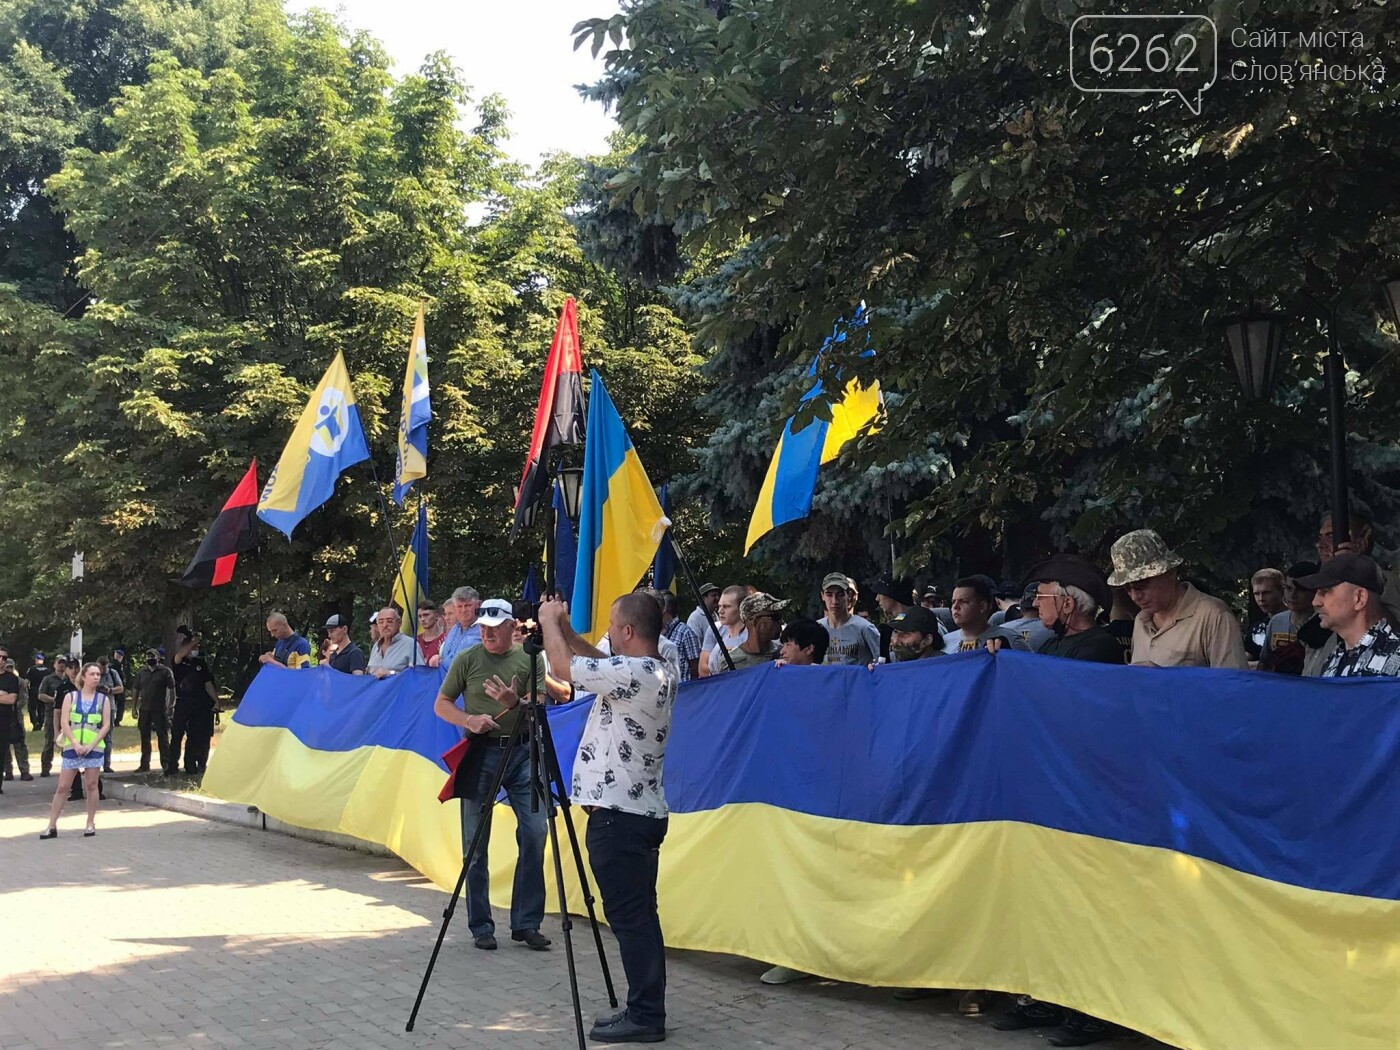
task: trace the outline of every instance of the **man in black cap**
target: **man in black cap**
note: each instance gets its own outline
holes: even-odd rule
[[[883,618],[878,627],[880,639],[880,655],[886,659],[890,658],[891,621],[915,604],[912,586],[908,582],[881,577],[873,586],[874,596]]]
[[[171,759],[169,728],[169,716],[174,704],[175,682],[173,673],[168,666],[160,662],[157,650],[152,648],[145,652],[145,665],[136,675],[134,686],[139,705],[137,715],[141,746],[141,758],[136,772],[147,772],[151,770],[152,734],[156,736],[159,760],[164,773],[170,775],[176,772]]]
[[[343,673],[352,674],[363,673],[367,666],[367,659],[364,653],[349,637],[349,618],[340,614],[333,614],[326,622],[327,644],[321,664]]]
[[[1093,563],[1077,555],[1061,554],[1033,569],[1031,576],[1039,580],[1031,599],[1041,624],[1052,636],[1036,651],[1046,655],[1116,664],[1124,663],[1124,648],[1108,628],[1096,625],[1097,610],[1111,608],[1112,596],[1104,575]]]
[[[1315,591],[1313,605],[1318,611],[1322,627],[1332,631],[1339,641],[1323,667],[1320,677],[1400,676],[1400,636],[1381,601],[1387,582],[1385,574],[1369,555],[1348,553],[1335,555],[1326,562],[1318,573],[1297,579],[1297,585]]]
[[[943,655],[943,641],[941,629],[938,619],[931,611],[917,606],[904,609],[891,620],[890,658],[896,662],[904,662]]]
[[[200,636],[183,625],[177,629],[177,636],[181,643],[173,656],[176,691],[170,755],[172,771],[179,766],[182,744],[184,749],[184,772],[193,775],[205,772],[213,732],[218,697],[213,676],[200,651]]]
[[[1316,574],[1321,566],[1315,561],[1293,563],[1284,573],[1283,594],[1284,608],[1269,620],[1258,666],[1260,670],[1301,676],[1309,654],[1332,640],[1332,634],[1321,626],[1313,606],[1314,592],[1298,585],[1298,579]]]
[[[1035,603],[1039,581],[1033,579],[1024,584],[1018,606],[1012,611],[1019,611],[1019,616],[1006,618],[1000,625],[1003,629],[1020,634],[1032,652],[1037,652],[1054,637],[1040,617]]]

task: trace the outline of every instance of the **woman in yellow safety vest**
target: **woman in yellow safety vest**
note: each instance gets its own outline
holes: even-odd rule
[[[96,662],[84,663],[77,679],[77,688],[65,695],[57,722],[62,735],[62,767],[52,803],[48,828],[39,838],[50,839],[57,837],[57,822],[69,794],[74,776],[81,770],[86,798],[87,824],[84,837],[92,837],[96,832],[94,824],[99,795],[98,779],[101,772],[111,727],[112,705],[110,696],[98,688],[103,671]]]

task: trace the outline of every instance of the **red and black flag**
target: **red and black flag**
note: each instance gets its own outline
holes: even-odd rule
[[[513,539],[525,522],[528,511],[547,495],[550,487],[547,475],[549,454],[556,446],[583,443],[585,410],[581,380],[581,357],[575,300],[570,296],[564,304],[547,360],[527,459],[516,496]]]
[[[210,528],[180,582],[188,587],[212,587],[228,583],[232,578],[239,553],[251,550],[256,546],[256,513],[259,495],[255,458]]]

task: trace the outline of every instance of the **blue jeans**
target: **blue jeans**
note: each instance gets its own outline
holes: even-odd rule
[[[501,786],[516,817],[518,850],[511,904],[511,932],[538,929],[542,922],[545,905],[543,857],[547,830],[547,803],[542,798],[538,811],[532,811],[529,750],[523,735],[511,755]],[[489,823],[468,868],[467,885],[468,923],[474,937],[494,933],[495,926],[490,907],[488,853],[490,831]],[[461,800],[461,828],[464,859],[482,816],[480,809],[481,796],[490,790],[506,751],[498,746],[491,746],[483,760],[474,798]],[[488,807],[485,818],[489,821],[491,811]]]

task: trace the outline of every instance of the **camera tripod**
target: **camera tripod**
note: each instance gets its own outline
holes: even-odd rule
[[[530,777],[533,812],[543,803],[547,812],[548,836],[553,856],[574,1019],[580,1050],[587,1050],[572,937],[572,921],[568,909],[556,816],[561,810],[597,951],[610,1005],[616,1009],[618,1002],[603,946],[592,894],[571,812],[571,804],[543,704],[532,699],[542,693],[539,669],[542,647],[533,636],[522,644],[530,659],[529,700],[522,698],[518,706],[519,713],[490,789],[476,798],[462,798],[461,805],[479,805],[481,815],[471,842],[464,851],[464,862],[447,907],[405,1031],[412,1031],[448,929],[465,886],[469,868],[479,849],[484,849],[491,822],[491,809],[499,794],[511,758],[519,746],[529,747]]]

